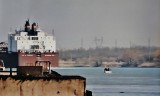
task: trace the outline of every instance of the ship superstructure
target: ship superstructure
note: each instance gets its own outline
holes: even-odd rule
[[[39,29],[38,24],[34,23],[33,23],[31,27],[30,26],[29,20],[27,21],[26,22],[24,30],[20,30],[15,32],[17,33],[9,34],[8,37],[8,51],[11,52],[43,52],[41,53],[46,52],[56,52],[56,44],[55,37],[50,35],[48,35],[44,32]]]
[[[0,42],[0,52],[7,52],[8,50],[8,43],[4,42]]]
[[[50,35],[49,35],[45,32],[41,30],[40,29],[37,23],[32,23],[31,27],[30,24],[29,20],[27,20],[24,26],[24,29],[22,30],[17,30],[13,33],[9,33],[8,36],[8,52],[4,53],[1,53],[0,55],[0,59],[2,59],[4,60],[4,64],[7,66],[15,67],[20,66],[34,66],[38,64],[39,65],[46,66],[57,67],[58,65],[58,54],[56,51],[56,41],[54,36]],[[8,61],[15,61],[13,62],[8,62],[7,59],[11,59]],[[3,56],[3,54],[7,55],[5,56]],[[13,58],[11,57],[14,57],[14,60],[12,60]],[[44,63],[46,64],[43,64]]]

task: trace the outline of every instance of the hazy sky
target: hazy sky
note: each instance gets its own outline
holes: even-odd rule
[[[78,48],[82,46],[81,41],[83,41],[83,47],[87,48],[91,47],[95,47],[95,37],[99,38],[103,38],[102,46],[115,47],[115,41],[117,41],[117,46],[124,47],[130,47],[130,42],[135,45],[144,45],[148,46],[148,41],[150,37],[151,41],[151,45],[156,46],[160,46],[160,0],[0,0],[0,41],[7,41],[7,35],[11,29],[13,32],[17,28],[23,28],[25,21],[29,18],[31,22],[37,22],[42,30],[52,34],[52,30],[54,29],[55,34],[57,42],[57,48],[59,49]]]

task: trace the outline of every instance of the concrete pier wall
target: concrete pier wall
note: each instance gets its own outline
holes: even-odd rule
[[[86,82],[85,78],[78,76],[69,76],[51,77],[25,77],[11,76],[13,77],[7,76],[0,76],[0,96],[85,96],[85,82]]]

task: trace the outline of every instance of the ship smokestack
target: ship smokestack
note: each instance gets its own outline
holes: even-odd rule
[[[28,19],[25,24],[25,32],[30,32],[30,26],[29,19]]]
[[[32,30],[31,28],[32,34],[33,35],[37,35],[37,26],[35,22],[32,24]]]

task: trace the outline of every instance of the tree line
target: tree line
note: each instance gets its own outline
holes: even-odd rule
[[[156,63],[156,66],[160,67],[160,47],[155,47],[137,46],[133,46],[135,47],[125,48],[110,48],[108,47],[96,48],[82,49],[84,48],[65,50],[59,50],[60,58],[60,59],[65,61],[71,59],[69,60],[76,61],[78,59],[86,58],[87,59],[91,58],[91,60],[94,60],[96,62],[108,62],[112,61],[119,62],[126,62],[122,65],[123,67],[128,66],[135,66],[135,67],[145,62]]]

